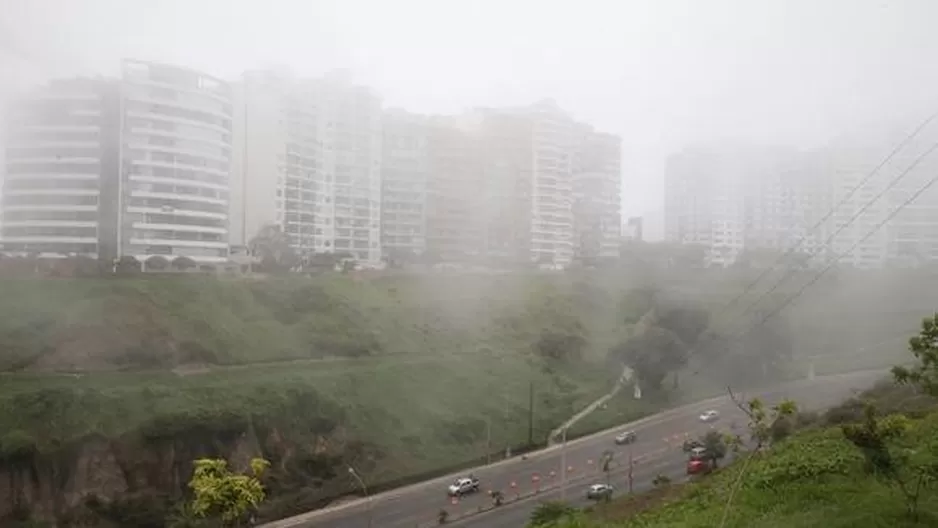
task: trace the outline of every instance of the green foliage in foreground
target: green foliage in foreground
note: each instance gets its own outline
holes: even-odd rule
[[[226,461],[217,459],[201,459],[194,461],[194,472],[189,484],[193,496],[190,508],[195,517],[202,518],[219,518],[225,527],[238,525],[257,508],[267,497],[260,479],[270,463],[264,459],[256,458],[251,460],[249,474],[238,474],[231,471]]]
[[[720,526],[728,499],[741,471],[745,472],[726,519],[726,528],[849,527],[857,526],[881,528],[904,526],[935,526],[938,521],[938,493],[923,493],[918,506],[918,521],[909,518],[904,497],[891,482],[867,474],[863,455],[845,439],[839,427],[801,433],[762,453],[754,454],[750,461],[740,460],[702,481],[686,485],[677,500],[621,521],[599,521],[582,512],[562,521],[540,525],[544,528],[610,528],[622,526],[648,528],[710,528]],[[938,436],[938,414],[910,423],[906,439],[907,445],[928,448]]]
[[[700,481],[686,484],[673,501],[642,511],[627,511],[618,522],[591,519],[586,513],[563,513],[561,519],[532,524],[540,528],[697,527],[777,528],[794,526],[855,527],[938,526],[938,413],[936,409],[938,360],[938,314],[924,320],[919,334],[908,341],[910,350],[920,363],[910,369],[899,367],[892,370],[898,384],[884,383],[865,393],[867,400],[854,398],[825,413],[825,422],[837,427],[811,428],[794,436],[774,434],[775,425],[791,418],[796,408],[788,401],[774,409],[778,415],[770,425],[761,403],[749,403],[750,428],[759,446],[728,467]],[[767,440],[773,439],[770,449],[763,449]],[[888,410],[878,415],[877,406]]]

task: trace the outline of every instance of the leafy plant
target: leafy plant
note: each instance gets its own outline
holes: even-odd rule
[[[869,404],[865,411],[865,421],[860,424],[846,424],[841,426],[845,438],[860,450],[866,461],[865,467],[867,472],[890,482],[900,491],[905,500],[907,513],[912,520],[919,521],[919,503],[922,492],[932,488],[938,480],[938,459],[935,452],[927,453],[927,458],[916,457],[914,452],[897,444],[909,428],[909,420],[903,415],[893,415],[877,419],[875,408]]]
[[[228,469],[226,461],[221,459],[199,459],[194,462],[194,472],[189,484],[194,496],[191,503],[191,511],[197,518],[218,517],[225,526],[240,526],[248,514],[256,510],[267,497],[260,479],[270,463],[263,459],[256,458],[251,460],[251,474],[241,475],[233,473]]]
[[[907,368],[900,366],[893,367],[892,371],[897,382],[914,384],[919,386],[926,392],[934,396],[938,396],[938,312],[931,317],[923,319],[920,333],[909,340],[909,349],[920,363],[912,368]]]

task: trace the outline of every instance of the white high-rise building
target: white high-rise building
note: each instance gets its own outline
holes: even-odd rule
[[[228,84],[200,72],[168,65],[125,59],[121,79],[75,79],[54,81],[24,97],[11,117],[2,208],[4,218],[3,239],[4,251],[54,257],[77,255],[106,259],[129,255],[142,262],[156,255],[171,260],[183,256],[201,264],[216,265],[228,263],[228,220],[231,150],[231,99]]]
[[[6,162],[4,167],[2,212],[3,216],[2,242],[5,253],[34,254],[44,257],[61,257],[79,255],[95,258],[107,255],[116,256],[116,225],[118,176],[119,172],[117,135],[118,111],[117,86],[115,82],[98,79],[70,79],[54,81],[33,90],[11,107],[7,122]],[[110,219],[110,241],[105,235],[105,217]],[[108,188],[111,203],[107,203]]]
[[[382,163],[381,226],[381,242],[385,257],[410,258],[424,253],[426,249],[426,212],[430,159],[429,145],[431,132],[428,117],[400,110],[391,110],[385,113]]]
[[[299,79],[285,73],[261,71],[246,73],[236,87],[235,190],[232,209],[231,227],[234,245],[246,245],[263,227],[276,225],[285,233],[291,246],[300,254],[331,253],[349,254],[361,262],[377,263],[381,260],[380,219],[382,134],[380,99],[367,89],[353,84],[340,72],[318,79]]]
[[[618,257],[622,230],[621,201],[621,140],[618,136],[588,131],[576,153],[576,166],[573,178],[573,194],[574,242],[577,256],[584,259],[611,258]]]
[[[817,241],[822,240],[823,232],[811,229],[824,210],[826,186],[814,180],[805,157],[796,152],[786,150],[738,147],[734,149],[690,149],[669,158],[666,172],[665,199],[665,239],[671,242],[701,244],[709,249],[708,259],[711,264],[725,266],[734,263],[746,249],[764,249],[784,251],[800,242],[800,251],[816,255],[823,250]]]
[[[232,157],[232,101],[230,85],[197,71],[167,65],[129,60],[124,62],[122,81],[121,182],[120,199],[122,214],[119,226],[119,255],[133,255],[140,261],[157,254],[170,259],[185,256],[202,263],[227,263],[229,250],[228,222],[230,181]]]

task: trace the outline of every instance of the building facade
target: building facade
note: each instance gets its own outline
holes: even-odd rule
[[[167,65],[126,59],[120,79],[75,79],[54,81],[26,96],[11,119],[4,181],[3,218],[3,243],[5,252],[37,254],[50,257],[77,255],[107,259],[131,255],[142,262],[156,254],[166,258],[187,257],[204,265],[228,262],[228,200],[231,151],[231,98],[226,84],[199,72]]]
[[[669,158],[666,167],[665,190],[665,239],[671,242],[703,245],[708,248],[708,261],[711,265],[724,266],[733,264],[747,250],[765,250],[784,252],[797,244],[800,252],[814,256],[825,254],[830,250],[824,242],[827,231],[816,224],[828,210],[828,186],[823,179],[818,180],[818,165],[801,153],[784,149],[737,147],[733,149],[688,149]]]
[[[573,199],[574,239],[576,256],[587,261],[602,258],[615,258],[619,256],[622,217],[621,212],[621,139],[614,135],[597,133],[590,131],[585,136],[576,156],[576,166],[573,181]]]
[[[315,79],[299,79],[285,72],[260,71],[246,73],[236,86],[235,191],[231,215],[232,244],[245,245],[266,226],[277,226],[285,233],[292,248],[301,255],[320,253],[343,253],[365,263],[378,263],[381,258],[380,241],[382,122],[381,101],[368,89],[352,84],[345,75],[338,73]]]
[[[117,195],[119,171],[119,87],[115,81],[85,78],[54,81],[35,90],[12,106],[7,121],[7,139],[2,196],[3,229],[1,237],[5,253],[57,258],[79,254],[92,258],[117,256],[116,233]]]
[[[229,84],[200,72],[178,67],[139,61],[124,61],[121,86],[122,104],[120,217],[118,239],[118,254],[134,256],[142,261],[156,254],[171,259],[184,255],[200,263],[218,264],[227,262],[229,246],[228,220],[232,145],[232,96]]]
[[[381,189],[381,241],[383,255],[387,258],[395,258],[399,260],[411,260],[427,250],[426,212],[430,157],[429,145],[430,135],[430,125],[427,117],[400,110],[391,110],[384,114]]]

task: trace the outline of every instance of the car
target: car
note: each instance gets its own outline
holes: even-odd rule
[[[636,433],[633,431],[625,431],[615,436],[615,445],[624,445],[633,443],[636,441],[637,437]]]
[[[690,451],[690,460],[699,460],[703,459],[707,452],[705,447],[699,446],[695,446]]]
[[[447,491],[449,496],[461,496],[479,491],[480,483],[479,479],[472,476],[468,477],[464,477],[458,478],[449,486]]]
[[[694,475],[699,474],[706,473],[710,471],[711,467],[710,463],[704,460],[698,459],[692,459],[687,462],[686,471],[687,475]]]
[[[588,499],[598,499],[611,497],[615,489],[611,485],[605,484],[592,484],[588,489],[586,494]]]
[[[715,410],[708,410],[701,414],[699,418],[701,422],[713,422],[719,419],[719,413]]]

